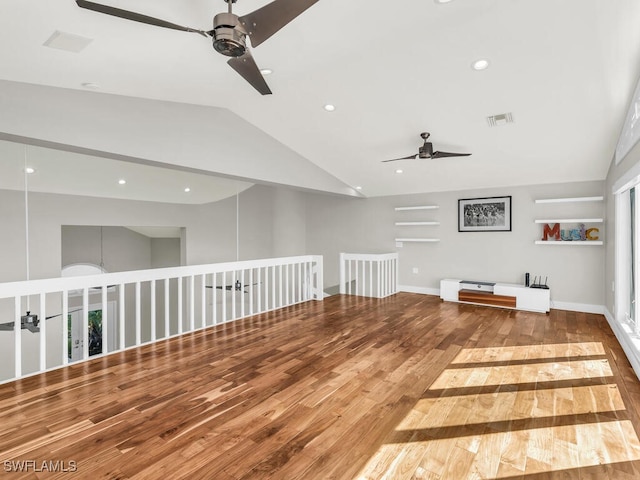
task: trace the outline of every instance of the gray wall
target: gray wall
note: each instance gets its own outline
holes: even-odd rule
[[[439,281],[444,278],[458,278],[515,283],[523,283],[525,271],[535,275],[549,276],[548,282],[552,289],[552,300],[558,303],[600,306],[604,303],[603,281],[604,273],[604,251],[602,246],[561,246],[535,245],[534,241],[541,238],[542,226],[533,222],[537,218],[583,216],[603,216],[604,203],[536,205],[534,199],[565,197],[603,195],[604,182],[582,182],[567,184],[559,184],[385,197],[362,200],[315,195],[307,195],[307,251],[325,255],[325,277],[327,286],[338,284],[338,255],[341,251],[357,253],[378,253],[398,251],[400,256],[400,284],[435,293],[439,287]],[[512,195],[512,232],[457,232],[457,199]],[[395,249],[395,237],[440,237],[439,243],[405,243],[403,248]],[[396,227],[395,221],[420,221],[440,221],[440,226]],[[395,212],[394,206],[439,205],[437,210]],[[413,268],[418,268],[418,274],[412,273]],[[604,229],[600,223],[601,235]]]
[[[151,238],[150,243],[151,251],[150,268],[158,268],[175,267],[181,265],[181,261],[180,238]]]
[[[152,255],[151,242],[150,238],[123,227],[115,226],[108,227],[90,226],[62,225],[61,233],[62,266],[80,263],[90,263],[99,266],[102,258],[107,272],[117,272],[131,270],[140,270],[152,268],[151,259]],[[179,240],[177,246],[179,256]]]

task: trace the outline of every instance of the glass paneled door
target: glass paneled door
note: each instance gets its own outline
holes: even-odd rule
[[[82,329],[82,325],[84,314],[83,309],[78,309],[69,313],[68,318],[68,357],[71,362],[82,360],[85,342],[87,341],[89,356],[98,355],[107,351],[113,351],[115,348],[116,330],[117,326],[115,320],[116,302],[112,301],[107,304],[107,313],[105,316],[101,305],[90,305],[88,313],[87,338],[83,338]],[[109,321],[107,339],[104,339],[107,343],[107,348],[105,351],[103,343],[103,322]]]

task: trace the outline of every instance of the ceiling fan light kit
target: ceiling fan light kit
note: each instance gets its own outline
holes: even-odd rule
[[[183,26],[145,15],[85,0],[76,0],[77,5],[82,8],[109,15],[150,25],[198,34],[206,38],[211,38],[215,51],[231,58],[226,62],[262,95],[267,95],[272,93],[264,78],[265,73],[261,71],[255,62],[245,40],[248,35],[251,40],[251,46],[256,47],[266,40],[314,4],[320,0],[276,0],[246,15],[239,17],[232,12],[232,6],[237,0],[224,0],[228,5],[228,11],[220,13],[214,16],[212,30],[206,31]]]

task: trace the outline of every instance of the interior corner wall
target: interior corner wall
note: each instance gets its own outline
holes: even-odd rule
[[[603,195],[604,182],[578,182],[572,183],[511,187],[457,192],[448,192],[354,199],[308,194],[306,203],[307,215],[307,252],[324,255],[325,273],[325,287],[338,284],[338,257],[340,252],[359,253],[378,253],[399,252],[399,284],[420,291],[436,293],[442,278],[454,278],[524,284],[524,272],[548,278],[552,300],[559,306],[601,310],[604,300],[604,246],[568,246],[536,245],[533,241],[541,239],[542,226],[533,222],[536,218],[598,217],[604,215],[604,204],[588,202],[582,204],[536,204],[534,199]],[[458,199],[501,196],[512,195],[512,232],[458,232]],[[436,243],[404,243],[403,248],[395,248],[395,237],[432,237],[441,239]],[[439,221],[439,226],[395,226],[396,221]],[[396,206],[439,205],[436,210],[394,211]]]

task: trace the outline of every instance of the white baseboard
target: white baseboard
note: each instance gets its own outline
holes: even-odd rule
[[[398,291],[412,293],[424,294],[429,295],[440,296],[440,289],[434,288],[421,287],[413,286],[402,285],[398,285]]]
[[[632,344],[632,340],[619,323],[615,320],[614,316],[610,313],[606,307],[604,307],[604,315],[608,322],[618,341],[622,347],[625,354],[638,378],[640,379],[640,354],[638,348]]]
[[[551,308],[555,309],[573,311],[579,312],[599,314],[605,314],[605,306],[603,305],[588,304],[556,301],[551,301]]]

